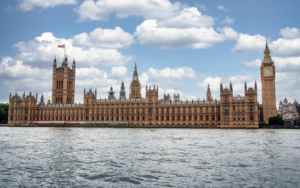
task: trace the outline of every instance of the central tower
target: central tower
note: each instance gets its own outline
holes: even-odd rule
[[[74,59],[72,67],[72,69],[68,67],[68,59],[66,56],[63,61],[61,66],[57,68],[56,58],[54,59],[53,68],[53,73],[52,94],[52,104],[74,104],[75,88],[75,76],[76,68],[75,59]]]
[[[266,41],[266,45],[264,53],[264,58],[261,65],[261,69],[260,74],[261,74],[262,94],[263,114],[263,120],[265,123],[269,122],[269,118],[275,116],[277,116],[276,102],[275,87],[275,66],[273,60],[271,59],[270,50],[269,50],[267,42]]]
[[[140,84],[138,78],[137,67],[135,62],[135,67],[133,75],[133,80],[130,86],[130,93],[129,97],[130,99],[133,98],[141,98],[140,89]]]

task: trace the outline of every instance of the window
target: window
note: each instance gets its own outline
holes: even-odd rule
[[[149,108],[149,113],[152,113],[152,108]]]
[[[175,113],[175,108],[172,108],[172,113]]]
[[[227,101],[227,96],[225,96],[225,101]]]
[[[227,115],[224,116],[225,121],[229,121],[229,116]]]
[[[245,117],[244,114],[242,120],[245,120]]]
[[[253,121],[254,119],[254,117],[251,113],[250,118],[250,120]]]
[[[194,120],[197,121],[197,116],[196,117],[195,115]]]
[[[169,116],[167,116],[167,121],[169,121]]]
[[[191,113],[191,107],[189,107],[189,113]]]
[[[156,121],[158,121],[158,116],[156,116]]]
[[[203,107],[200,107],[200,111],[202,114],[203,110]]]
[[[218,115],[218,121],[220,121],[220,115]]]
[[[242,106],[242,110],[244,113],[244,106]]]
[[[145,116],[143,116],[143,121],[145,121]]]
[[[212,119],[213,122],[215,120],[215,116],[213,114]]]
[[[212,113],[214,113],[214,107],[212,107]]]
[[[250,95],[250,101],[254,100],[253,99],[252,95],[251,97]]]
[[[240,115],[238,115],[238,120],[240,120]]]
[[[161,113],[164,113],[164,108],[161,108]]]
[[[156,113],[158,113],[158,108],[156,108]]]
[[[229,111],[228,106],[224,106],[224,111],[227,112]]]
[[[202,121],[203,120],[203,116],[200,116],[200,120]]]
[[[137,121],[139,121],[139,116],[137,116]]]
[[[189,116],[189,121],[191,121],[191,116]]]
[[[253,112],[254,111],[253,106],[250,106],[249,108],[250,112]]]
[[[197,107],[194,108],[194,113],[197,113]]]
[[[164,116],[161,116],[161,120],[164,121]]]
[[[178,113],[180,113],[180,108],[178,108]]]
[[[206,121],[209,121],[209,116],[206,116]]]
[[[132,116],[132,121],[134,121],[134,116]]]
[[[132,109],[132,114],[134,114],[134,109]]]
[[[233,115],[233,119],[235,122],[235,115]]]
[[[209,108],[207,106],[206,108],[206,113],[210,112],[209,111]]]
[[[167,113],[169,113],[169,108],[167,108]]]
[[[185,113],[185,106],[183,109],[183,113]]]
[[[172,116],[172,121],[176,120],[175,119],[175,116]]]
[[[180,116],[178,116],[178,121],[180,121]]]
[[[186,118],[184,117],[186,116],[183,116],[183,120],[184,122]]]

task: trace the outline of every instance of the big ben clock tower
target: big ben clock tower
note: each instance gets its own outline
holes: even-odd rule
[[[264,58],[262,62],[261,67],[260,74],[261,74],[262,94],[263,114],[263,120],[264,122],[268,122],[270,117],[277,116],[276,102],[275,87],[275,66],[273,60],[271,59],[270,52],[267,42],[266,41],[266,45],[264,53]]]
[[[129,97],[130,99],[133,98],[141,98],[140,89],[140,84],[138,78],[137,67],[135,63],[135,67],[133,76],[133,80],[130,86],[130,93]]]

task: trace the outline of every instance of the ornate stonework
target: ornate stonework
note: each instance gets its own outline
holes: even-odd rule
[[[52,104],[49,100],[46,105],[43,96],[38,104],[37,96],[35,97],[30,93],[26,97],[25,92],[21,97],[17,93],[13,96],[10,95],[9,103],[10,109],[8,114],[9,118],[8,124],[12,125],[17,124],[29,124],[35,121],[55,122],[64,121],[72,123],[85,122],[122,122],[134,125],[194,125],[195,127],[212,126],[222,128],[258,128],[258,125],[268,118],[277,114],[275,96],[275,67],[271,58],[266,44],[265,57],[261,67],[263,105],[259,105],[257,101],[257,86],[256,81],[253,87],[248,87],[245,82],[244,96],[234,96],[232,84],[227,87],[220,83],[220,100],[213,99],[211,93],[209,85],[206,94],[206,99],[190,100],[181,100],[179,94],[174,94],[172,99],[169,94],[165,94],[163,99],[158,99],[158,86],[146,86],[145,90],[146,96],[142,98],[136,63],[134,69],[133,78],[130,87],[129,99],[126,99],[124,82],[122,82],[119,100],[114,96],[114,92],[112,86],[108,94],[108,99],[97,99],[97,90],[88,89],[84,89],[84,99],[83,104],[74,104],[75,82],[75,60],[73,63],[72,69],[68,68],[67,57],[63,62],[61,67],[57,68],[56,59],[54,60],[53,71]]]
[[[278,109],[278,113],[283,119],[284,120],[289,120],[293,119],[294,120],[300,117],[300,106],[298,102],[295,100],[293,103],[289,102],[285,97],[284,102],[280,101]]]

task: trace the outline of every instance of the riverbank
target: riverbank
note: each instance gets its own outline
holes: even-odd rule
[[[0,126],[17,127],[82,127],[99,128],[103,127],[108,128],[181,128],[200,129],[202,128],[207,129],[211,129],[209,128],[216,129],[244,129],[256,129],[252,127],[244,128],[246,127],[228,127],[224,128],[219,125],[135,125],[131,124],[127,125],[117,125],[105,124],[101,125],[97,124],[16,124],[12,125],[4,124],[0,124]],[[259,125],[259,129],[299,129],[300,127],[298,126],[294,126],[274,125],[269,125],[265,124],[267,125]]]

